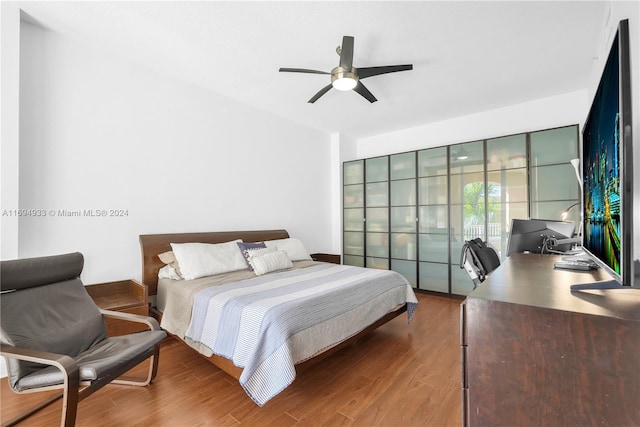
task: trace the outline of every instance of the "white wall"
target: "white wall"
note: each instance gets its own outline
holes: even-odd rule
[[[0,124],[0,211],[18,206],[18,187],[19,119],[18,111],[19,101],[19,82],[20,9],[13,3],[0,2]],[[1,215],[0,220],[0,259],[9,259],[18,257],[18,220],[17,216]]]
[[[13,3],[0,2],[0,142],[0,213],[9,207],[18,206],[18,182],[19,122],[18,108],[19,104],[19,88],[17,83],[19,79],[20,9]],[[7,259],[18,258],[18,218],[13,216],[0,215],[0,259]],[[6,364],[4,358],[0,358],[0,379],[7,376]]]
[[[78,251],[85,255],[84,283],[141,277],[139,234],[175,232],[283,228],[304,241],[310,251],[332,251],[332,199],[331,172],[332,152],[330,135],[296,124],[123,60],[116,56],[30,24],[21,23],[19,208],[44,209],[47,216],[21,217],[19,221],[19,257],[26,257]],[[124,217],[88,217],[84,210],[127,210]],[[60,210],[80,211],[80,217],[62,217]]]
[[[359,139],[357,145],[357,158],[366,158],[375,156],[471,141],[575,124],[580,122],[586,114],[587,90],[569,93],[469,115],[385,134]]]

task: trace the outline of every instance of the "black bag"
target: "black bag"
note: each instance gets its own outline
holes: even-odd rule
[[[474,288],[485,280],[486,276],[500,265],[500,260],[495,250],[487,245],[479,237],[465,242],[462,248],[460,262],[460,268],[465,269],[474,283]]]

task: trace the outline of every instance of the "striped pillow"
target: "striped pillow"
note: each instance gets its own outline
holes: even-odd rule
[[[265,249],[266,247],[265,243],[263,242],[248,243],[242,242],[236,242],[241,251],[250,271],[253,271],[253,268],[250,262],[250,257],[256,250]]]
[[[282,251],[264,252],[259,250],[250,257],[250,262],[253,267],[255,274],[259,276],[271,272],[291,268],[293,265],[286,252]]]

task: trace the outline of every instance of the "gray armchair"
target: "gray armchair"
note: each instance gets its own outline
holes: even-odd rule
[[[78,403],[105,385],[112,383],[145,386],[150,384],[157,372],[160,342],[167,336],[154,318],[99,309],[85,289],[79,277],[85,260],[80,253],[0,262],[0,354],[6,358],[10,385],[15,393],[28,393],[56,389],[63,390],[54,397],[4,424],[14,425],[62,396],[62,426],[74,426]],[[150,330],[132,334],[108,338],[104,317],[115,317],[146,324]],[[146,379],[119,379],[124,373],[149,358],[149,369]]]

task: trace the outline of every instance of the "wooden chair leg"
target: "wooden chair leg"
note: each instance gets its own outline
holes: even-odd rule
[[[154,350],[154,354],[149,357],[149,368],[148,372],[147,377],[143,380],[127,377],[121,377],[118,379],[112,381],[113,384],[127,385],[136,386],[146,386],[150,384],[157,374],[159,359],[159,346],[156,346]]]
[[[79,400],[79,387],[77,379],[75,382],[71,381],[65,385],[63,396],[61,423],[61,427],[74,427],[76,422],[77,411]]]
[[[155,346],[154,350],[154,354],[152,358],[152,366],[150,374],[150,383],[156,377],[158,369],[160,347],[160,346],[159,344]]]

